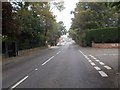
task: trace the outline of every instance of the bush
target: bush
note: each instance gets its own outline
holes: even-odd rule
[[[91,46],[91,43],[92,41],[96,43],[120,43],[120,39],[118,35],[120,32],[120,28],[114,27],[110,27],[112,28],[104,28],[96,29],[86,30],[86,33],[85,31],[86,35],[84,39],[86,41],[86,45],[89,46]]]

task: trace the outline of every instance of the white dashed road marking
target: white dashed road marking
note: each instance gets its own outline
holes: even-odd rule
[[[108,76],[105,72],[101,71],[98,71],[102,77],[108,77]]]
[[[112,69],[112,68],[108,66],[103,66],[107,69]]]
[[[83,52],[79,50],[79,51],[88,61],[88,63],[89,61],[91,65],[94,66],[94,67],[99,73],[102,77],[108,77],[108,76],[105,72],[101,71],[100,70],[102,69],[97,66],[94,65],[97,65],[93,62],[91,62],[93,61],[89,59]],[[93,56],[92,55],[88,55],[92,58],[95,59],[96,62],[99,62],[99,64],[104,65],[106,65],[102,62],[99,61],[101,60],[99,60]],[[107,69],[111,69],[111,67],[107,66],[103,66]]]
[[[92,57],[92,55],[88,55],[91,57]]]
[[[93,58],[95,56],[89,55]]]
[[[92,62],[90,59],[89,62]]]
[[[57,52],[58,55],[61,51],[58,51],[60,52]]]
[[[88,60],[90,59],[86,56],[84,57]]]
[[[97,70],[101,70],[98,66],[94,66],[95,69]]]
[[[36,68],[35,70],[37,71],[39,69]]]
[[[90,55],[88,55],[94,59],[98,59],[94,57],[95,56]]]
[[[96,65],[96,64],[92,62],[93,63],[89,63],[93,66]]]
[[[93,59],[97,60],[96,59],[98,58],[93,57]]]
[[[13,86],[9,89],[11,90],[15,88],[28,78],[30,76],[25,76],[25,77]]]
[[[53,56],[50,58],[41,65],[43,66],[44,65],[52,59],[55,57]]]
[[[100,60],[95,60],[98,62],[100,62]]]
[[[102,65],[106,65],[102,62],[98,62]]]
[[[18,82],[13,86],[8,90],[11,90],[15,88],[28,78],[30,76],[25,76],[23,79]],[[44,65],[52,59],[55,57],[53,56],[50,58],[41,65],[43,66]],[[60,51],[56,54],[58,54],[62,51]],[[35,71],[39,70],[37,69],[36,67]],[[38,63],[38,65],[39,65],[39,64]]]

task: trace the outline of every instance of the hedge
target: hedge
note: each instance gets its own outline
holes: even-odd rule
[[[91,46],[92,41],[96,43],[120,43],[120,39],[118,35],[120,34],[120,27],[116,28],[118,27],[112,27],[110,28],[104,28],[96,29],[86,30],[85,34],[86,32],[86,35],[84,39],[86,44],[86,46]]]

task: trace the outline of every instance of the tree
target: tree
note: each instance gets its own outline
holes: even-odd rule
[[[118,2],[109,2],[107,5],[112,8],[114,8],[112,9],[116,12],[120,12],[120,1]]]
[[[113,22],[110,21],[115,21],[116,18],[113,18],[114,16],[109,8],[105,6],[105,3],[98,3],[96,2],[92,3],[94,2],[90,3],[91,2],[87,3],[83,2],[85,3],[78,3],[76,8],[74,12],[75,19],[74,17],[73,22],[72,28],[73,27],[74,29],[74,25],[77,29],[78,28],[82,30],[96,28],[111,26],[113,25]]]
[[[61,34],[61,35],[65,35],[67,32],[64,25],[63,21],[59,21],[58,24],[58,29]]]
[[[107,4],[105,5],[111,8],[114,14],[116,14],[116,15],[118,19],[118,26],[120,23],[120,1],[118,2],[110,2]]]
[[[106,3],[90,2],[80,2],[76,4],[76,6],[75,11],[71,11],[71,14],[74,14],[74,19],[73,17],[72,22],[71,29],[75,31],[73,32],[76,32],[77,39],[76,37],[75,41],[79,44],[84,46],[86,45],[85,42],[86,44],[85,39],[86,35],[85,31],[89,29],[105,28],[108,27],[117,27],[118,25],[118,14],[112,12],[112,9],[106,6]],[[71,36],[74,37],[74,34]]]
[[[3,3],[2,4],[2,29],[3,27],[2,35],[4,35],[10,37],[17,37],[15,36],[19,34],[19,28],[18,30],[17,25],[14,19],[13,18],[14,13],[12,13],[12,7],[10,3],[9,2],[5,2]]]
[[[13,9],[11,4],[8,2],[3,2],[2,5],[2,36],[3,34],[2,39],[2,50],[5,54],[11,56],[9,55],[13,55],[16,56],[17,54],[18,49],[17,48],[17,37],[20,33],[17,23],[14,18],[13,19],[14,13],[12,12],[12,8]]]
[[[52,27],[54,27],[55,24],[54,23],[56,22],[55,17],[52,13],[51,10],[51,5],[52,3],[50,2],[11,2],[11,3],[13,7],[13,11],[15,14],[14,18],[18,23],[20,30],[21,34],[19,35],[19,39],[21,40],[18,40],[20,48],[21,49],[31,48],[34,47],[42,45],[42,46],[46,45],[46,40],[47,42],[48,38],[50,38],[48,34],[49,34],[49,32],[53,33],[55,32]],[[63,4],[59,2],[58,4],[53,2],[54,8],[59,8],[57,9],[62,10],[63,8]],[[56,33],[57,31],[59,29],[56,29]]]

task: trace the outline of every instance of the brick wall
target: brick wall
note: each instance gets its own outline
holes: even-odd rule
[[[97,48],[120,48],[120,43],[94,43],[93,41],[92,46],[92,47]]]

